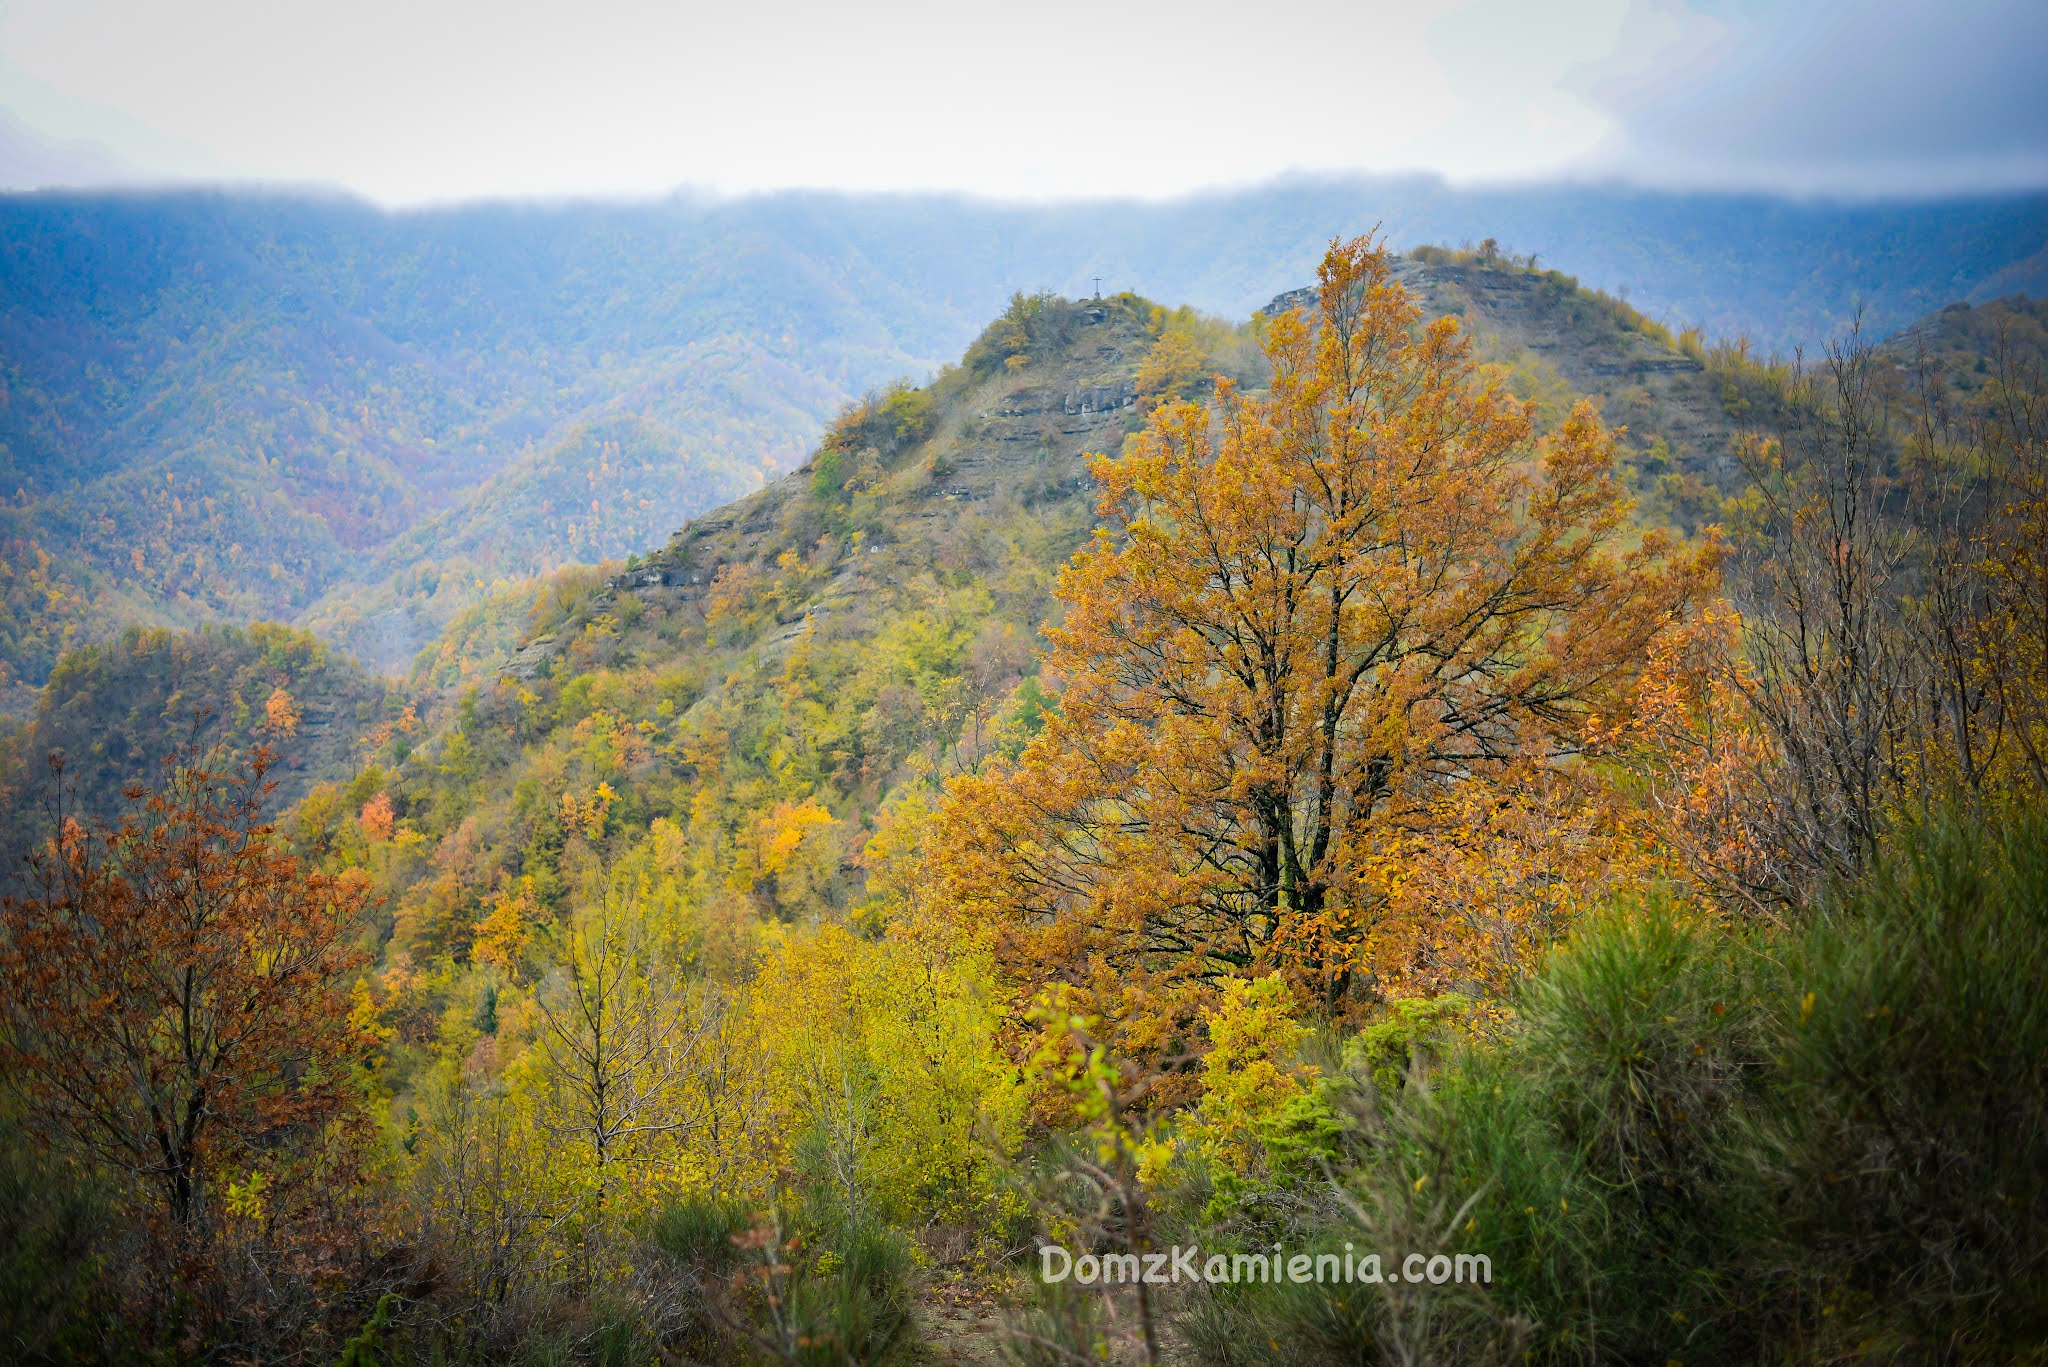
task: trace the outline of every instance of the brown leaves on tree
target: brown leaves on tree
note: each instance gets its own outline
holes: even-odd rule
[[[233,1179],[271,1192],[270,1207],[287,1200],[295,1166],[316,1162],[355,1111],[349,1069],[372,1041],[349,1025],[345,975],[360,959],[348,941],[366,899],[362,880],[311,873],[283,847],[263,818],[272,754],[260,748],[243,763],[223,768],[190,751],[175,758],[160,789],[130,792],[131,811],[116,829],[91,829],[59,816],[58,833],[31,864],[28,893],[0,901],[0,1046],[40,1125],[82,1156],[128,1172],[154,1189],[175,1225],[199,1234],[220,1217],[212,1208]]]

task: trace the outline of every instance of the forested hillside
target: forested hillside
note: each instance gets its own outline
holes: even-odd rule
[[[124,810],[126,789],[160,782],[166,765],[186,749],[243,751],[262,743],[279,751],[274,801],[281,806],[297,802],[314,782],[352,776],[362,764],[366,739],[408,734],[419,724],[381,681],[307,632],[260,622],[247,628],[211,627],[185,632],[132,626],[111,642],[78,648],[64,655],[34,710],[0,746],[0,805],[8,814],[0,839],[10,864],[19,861],[23,835],[35,829],[55,803],[76,814],[114,821]]]
[[[622,559],[484,590],[424,574],[391,592],[463,600],[392,693],[296,630],[147,634],[63,657],[27,740],[84,754],[81,777],[104,789],[203,691],[222,705],[182,767],[135,789],[130,825],[48,824],[0,918],[0,1045],[9,1076],[0,1217],[0,1330],[41,1359],[905,1363],[935,1358],[1198,1363],[2014,1360],[2042,1341],[2048,961],[2048,575],[2038,310],[2016,301],[1936,313],[1880,350],[1851,344],[1798,368],[1657,321],[1494,244],[1396,255],[1364,237],[1337,243],[1242,323],[1140,296],[1018,293],[927,383],[877,383],[840,408],[792,471]],[[599,468],[655,479],[642,420],[622,415],[564,429],[584,467],[540,453],[479,485],[530,524],[539,487]],[[490,555],[489,517],[458,504],[402,532]],[[263,802],[255,743],[283,752],[288,789]],[[1197,1248],[1200,1276],[1146,1281],[1167,1248]]]
[[[1651,318],[1772,349],[1830,334],[1863,305],[1882,332],[1956,297],[1987,297],[2037,285],[2048,214],[2038,197],[1920,205],[1827,205],[1596,190],[1456,192],[1426,181],[1303,183],[1159,206],[1005,207],[958,201],[800,195],[633,205],[483,206],[389,215],[346,201],[251,195],[12,196],[0,204],[0,683],[18,714],[65,646],[109,637],[130,621],[183,626],[273,618],[310,626],[381,668],[394,668],[491,587],[563,564],[620,555],[795,463],[839,404],[894,377],[929,375],[1018,287],[1084,293],[1091,278],[1238,317],[1300,281],[1331,234],[1379,221],[1397,244],[1491,239],[1633,299]]]
[[[581,429],[488,481],[477,497],[400,535],[383,554],[393,571],[384,585],[334,590],[309,616],[336,639],[363,641],[411,610],[446,613],[447,629],[414,661],[405,693],[420,718],[445,720],[458,696],[471,723],[573,674],[577,689],[650,700],[687,677],[689,702],[711,708],[735,686],[671,620],[684,604],[701,613],[721,572],[730,597],[770,584],[775,617],[744,657],[750,679],[822,622],[820,642],[855,633],[834,659],[858,658],[910,579],[978,586],[941,615],[939,673],[916,686],[824,676],[812,686],[839,714],[829,739],[803,740],[804,753],[840,755],[802,788],[856,803],[859,840],[910,735],[943,753],[959,723],[1002,678],[1027,672],[1051,604],[1047,570],[1080,545],[1092,520],[1092,486],[1080,453],[1113,450],[1163,396],[1201,393],[1219,369],[1258,384],[1264,368],[1255,340],[1268,317],[1313,299],[1299,290],[1282,293],[1245,327],[1120,293],[1095,302],[1020,295],[959,368],[948,367],[930,389],[880,388],[840,415],[824,449],[798,475],[693,521],[666,550],[665,500],[650,486],[669,478],[647,420],[628,417]],[[1718,519],[1743,482],[1736,455],[1760,386],[1739,350],[1673,334],[1616,299],[1495,251],[1422,249],[1392,266],[1429,314],[1458,318],[1484,367],[1535,409],[1538,430],[1552,431],[1581,397],[1593,397],[1615,430],[1642,521],[1691,531]],[[131,632],[120,648],[69,655],[8,749],[24,795],[35,792],[46,752],[129,755],[131,763],[94,772],[103,811],[124,783],[145,778],[166,747],[140,738],[195,700],[185,669],[109,667],[175,651],[210,660],[243,638],[235,633],[203,637]],[[588,519],[567,534],[595,560],[621,543],[645,554],[486,590],[477,569],[527,555],[520,574],[539,574],[551,526],[539,493],[564,447],[584,453]],[[761,736],[802,737],[807,713],[788,713],[758,681],[727,706]],[[434,799],[444,811],[488,809],[532,757],[495,753],[465,792]],[[344,707],[322,772],[389,717],[368,709],[351,725]],[[858,864],[836,845],[824,884],[837,905],[859,888]],[[1003,670],[970,685],[962,651],[987,632]],[[365,686],[323,651],[320,691],[354,694]],[[287,773],[286,797],[297,798],[302,763]],[[1001,346],[1032,365],[993,364]],[[857,549],[822,552],[853,530]],[[589,721],[578,706],[561,719],[573,729]],[[242,696],[219,680],[206,697]],[[878,705],[893,722],[857,721]],[[868,777],[849,787],[846,763]],[[861,747],[892,736],[876,755]]]

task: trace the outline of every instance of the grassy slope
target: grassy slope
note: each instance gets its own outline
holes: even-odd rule
[[[1964,403],[1995,398],[1990,392],[2008,367],[2017,383],[2048,368],[2048,299],[2010,296],[1974,306],[1957,301],[1922,319],[1885,341],[1880,349],[1887,358],[1906,368],[1928,367],[1945,377]]]
[[[1572,277],[1454,254],[1426,253],[1407,270],[1407,282],[1423,296],[1428,312],[1457,315],[1474,337],[1482,357],[1507,367],[1519,393],[1538,400],[1543,424],[1554,423],[1574,396],[1597,398],[1607,423],[1628,429],[1624,445],[1637,459],[1688,471],[1721,483],[1733,476],[1732,448],[1739,426],[1723,401],[1720,382],[1710,375],[1696,346],[1686,350],[1668,331],[1616,298],[1581,287]]]

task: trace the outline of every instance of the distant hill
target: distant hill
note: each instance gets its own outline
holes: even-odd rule
[[[64,788],[84,809],[110,821],[121,815],[125,786],[159,780],[163,761],[183,744],[244,750],[260,741],[279,752],[271,810],[278,813],[303,796],[312,783],[353,774],[362,754],[361,742],[381,724],[403,717],[382,683],[308,633],[273,624],[185,632],[131,627],[112,641],[71,651],[60,661],[30,718],[0,746],[0,852],[10,851],[26,824],[32,826],[52,792],[49,757],[62,756]],[[284,695],[283,715],[272,711],[278,693]]]
[[[1880,353],[1905,368],[1930,370],[1945,377],[1964,408],[2000,402],[2000,384],[2024,389],[2031,380],[2034,394],[2042,391],[2041,377],[2048,376],[2048,299],[2011,296],[1976,306],[1958,302],[1937,311],[1883,342]]]
[[[465,585],[623,552],[649,533],[760,484],[764,471],[793,461],[856,381],[911,364],[860,318],[833,319],[829,293],[801,283],[754,292],[735,318],[722,316],[717,296],[744,250],[701,237],[663,255],[594,221],[504,214],[478,223],[391,219],[356,204],[180,196],[88,199],[13,198],[0,207],[0,485],[10,506],[0,510],[0,669],[33,685],[67,643],[98,638],[127,619],[171,623],[303,617],[336,585],[373,583],[392,572],[380,552],[439,515],[450,536],[398,552],[399,569],[430,558]],[[590,507],[611,476],[603,447],[577,433],[620,418],[640,425],[631,460],[659,470],[627,496],[653,501],[652,520]],[[659,239],[665,219],[645,225],[640,237]]]
[[[468,207],[388,215],[354,202],[243,193],[0,197],[0,707],[21,713],[61,652],[139,621],[181,626],[270,618],[302,623],[388,670],[496,586],[567,563],[621,556],[795,464],[841,404],[894,377],[930,375],[1019,289],[1091,293],[1093,278],[1237,318],[1303,279],[1328,237],[1380,224],[1396,245],[1490,239],[1629,298],[1647,317],[1781,347],[1836,331],[1860,306],[1879,335],[1955,298],[2032,287],[2048,249],[2048,196],[1868,206],[1657,194],[1589,187],[1474,192],[1408,181],[1305,181],[1160,205],[1005,206],[942,198],[790,194],[742,200]],[[1715,439],[1691,419],[1671,429],[1680,445]],[[1576,383],[1567,347],[1544,363]]]

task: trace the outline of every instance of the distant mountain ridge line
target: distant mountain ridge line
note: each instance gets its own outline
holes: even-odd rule
[[[1163,204],[1003,205],[946,196],[869,196],[806,192],[721,201],[469,205],[390,212],[348,199],[213,191],[0,195],[0,489],[13,505],[0,512],[0,685],[37,683],[65,646],[102,637],[135,617],[179,626],[267,617],[307,624],[388,669],[387,651],[432,634],[495,580],[629,553],[801,460],[837,407],[889,378],[937,372],[1018,289],[1084,293],[1094,281],[1237,318],[1302,280],[1329,237],[1379,223],[1395,246],[1486,237],[1628,295],[1648,315],[1749,335],[1767,349],[1838,328],[1860,307],[1880,334],[1958,298],[2039,288],[2048,277],[2048,194],[1858,205],[1577,187],[1477,190],[1398,181],[1299,181]],[[583,432],[625,419],[643,432],[621,474]]]
[[[1132,279],[1102,274],[1106,284],[1239,317],[1308,273],[1300,248],[1375,223],[1396,248],[1493,236],[1508,250],[1536,254],[1598,288],[1679,299],[1683,291],[1658,282],[1659,268],[1684,267],[1702,240],[1726,237],[1725,226],[1827,239],[1896,235],[1902,226],[1975,244],[2004,270],[2048,251],[2048,189],[1921,200],[1793,198],[1756,193],[1678,192],[1602,184],[1460,189],[1428,178],[1306,178],[1173,200],[1008,203],[955,195],[792,190],[721,199],[679,194],[651,201],[490,201],[386,210],[355,198],[229,189],[0,193],[0,221],[26,214],[187,207],[211,209],[219,223],[320,218],[355,226],[367,245],[388,253],[407,238],[490,256],[496,279],[544,291],[547,270],[568,271],[595,242],[638,228],[693,228],[791,238],[830,227],[839,235],[844,265],[888,265],[901,290],[930,293],[912,266],[936,269],[931,243],[944,240],[967,265],[1000,249],[1011,268],[982,287],[993,292],[983,306],[959,313],[964,338],[1014,289],[1080,292],[1095,265],[1120,266]],[[1226,250],[1247,224],[1292,226],[1266,250]],[[1652,225],[1665,231],[1622,251],[1599,240],[1602,221],[1635,232]],[[1985,275],[1978,263],[1951,257],[1944,285],[1970,287]],[[1663,318],[1655,301],[1644,310],[1673,324],[1716,326],[1708,310]],[[1759,317],[1747,332],[1762,345],[1775,345],[1773,318]],[[1150,265],[1126,259],[1133,245],[1159,246]],[[1273,278],[1271,289],[1236,282],[1252,273]],[[508,236],[494,243],[476,238],[485,224]],[[1902,323],[1927,311],[1899,305]],[[934,362],[956,352],[958,343],[933,350]],[[1680,244],[1678,261],[1656,245]],[[1937,302],[1970,296],[1962,287]],[[957,228],[1006,230],[960,235]]]

